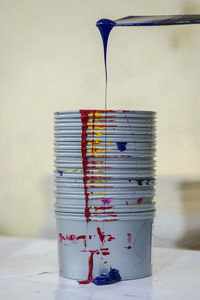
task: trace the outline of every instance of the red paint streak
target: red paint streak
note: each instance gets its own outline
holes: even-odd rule
[[[102,161],[91,161],[88,163],[93,164],[102,164],[104,162]],[[90,168],[91,168],[91,167],[90,166]],[[93,166],[93,168],[94,168],[94,167]],[[95,168],[96,168],[96,167],[95,166]]]
[[[89,235],[89,239],[93,238],[92,237],[92,235]]]
[[[131,244],[132,236],[132,234],[131,233],[127,233],[127,235],[128,243]]]
[[[88,272],[88,276],[87,280],[79,281],[77,282],[80,284],[88,284],[93,281],[92,273],[93,269],[93,258],[94,254],[95,254],[99,255],[99,251],[98,249],[96,250],[91,250],[87,251],[91,253],[90,254],[88,261],[88,267],[89,265]]]
[[[77,237],[77,240],[82,239],[86,239],[86,235],[81,235]]]
[[[83,176],[84,191],[85,197],[85,212],[86,222],[88,223],[90,220],[90,213],[88,204],[88,200],[87,181],[87,169],[88,161],[86,153],[87,153],[87,132],[88,124],[87,126],[89,116],[88,115],[90,111],[86,110],[80,110],[82,126],[82,131],[81,146],[82,158]]]
[[[95,211],[101,210],[105,210],[113,208],[113,206],[94,206]]]
[[[108,251],[109,248],[100,248],[101,251]]]
[[[107,264],[108,262],[109,261],[104,261],[104,264]]]
[[[83,235],[77,236],[73,234],[69,235],[65,235],[67,236],[65,238],[61,233],[59,234],[60,242],[62,242],[62,240],[67,240],[73,242],[75,242],[81,239],[83,239],[84,247],[86,247],[86,235]]]
[[[49,274],[49,272],[40,272],[42,273],[38,273],[38,275],[42,275]]]
[[[102,256],[103,254],[105,256],[110,254],[110,252],[102,252]]]
[[[103,245],[104,243],[105,234],[102,232],[101,231],[101,230],[98,226],[97,228],[97,232],[99,236],[100,241],[101,241]]]
[[[108,236],[108,240],[106,241],[111,241],[116,238],[109,234],[106,236]]]

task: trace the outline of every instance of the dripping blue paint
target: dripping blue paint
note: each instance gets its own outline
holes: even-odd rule
[[[126,148],[127,142],[116,142],[118,150],[120,150],[120,152],[122,152],[126,150]]]
[[[193,14],[191,15],[165,15],[143,16],[130,16],[118,19],[114,21],[112,20],[106,19],[102,19],[98,21],[97,21],[96,25],[98,28],[100,32],[102,38],[103,44],[104,57],[105,71],[105,77],[106,81],[105,90],[105,110],[107,110],[107,50],[108,38],[111,31],[113,27],[122,26],[161,26],[170,25],[199,24],[200,22],[200,14]]]

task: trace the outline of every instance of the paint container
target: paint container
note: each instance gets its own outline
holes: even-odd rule
[[[110,267],[119,270],[122,280],[139,278],[151,275],[151,246],[152,224],[156,206],[153,199],[155,195],[155,171],[156,163],[155,159],[156,143],[156,116],[155,112],[136,111],[65,111],[55,113],[55,141],[54,145],[55,161],[55,167],[54,174],[56,191],[55,192],[56,199],[55,212],[57,225],[60,272],[62,276],[79,280],[85,280],[88,284],[96,276],[109,273]]]
[[[69,214],[56,212],[56,217],[58,240],[59,263],[60,275],[64,277],[79,280],[89,280],[101,274],[108,274],[110,267],[119,270],[120,275],[122,280],[135,279],[152,275],[151,260],[151,252],[152,226],[154,212],[138,213],[126,215],[117,215],[117,217],[109,217],[109,221],[105,216],[91,216],[91,221],[86,224],[84,215],[80,216]]]

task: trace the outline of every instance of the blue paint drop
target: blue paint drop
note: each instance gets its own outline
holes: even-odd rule
[[[114,269],[110,267],[110,270],[108,274],[109,278],[115,281],[120,281],[121,279],[121,277],[119,271],[116,269]]]
[[[122,152],[126,150],[126,148],[127,142],[116,142],[118,150],[120,150],[120,152]]]
[[[110,267],[110,271],[109,271],[108,275],[102,275],[98,276],[93,279],[93,283],[96,285],[106,285],[115,283],[119,281],[121,281],[121,277],[118,270],[116,269],[114,269]]]
[[[63,175],[63,171],[57,170],[57,171],[61,177]]]

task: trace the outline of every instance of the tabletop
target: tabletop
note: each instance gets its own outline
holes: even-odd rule
[[[49,240],[29,239],[13,237],[0,237],[0,299],[5,300],[9,299],[32,300],[32,299],[45,300],[68,300],[78,299],[85,300],[102,299],[107,300],[130,299],[147,300],[154,299],[159,300],[190,299],[194,300],[200,298],[200,251],[193,251],[165,248],[153,248],[153,276],[146,278],[134,280],[124,281],[111,285],[103,286],[96,286],[92,283],[85,285],[80,285],[74,280],[65,279],[60,277],[58,272],[57,251],[57,245],[55,240]]]

